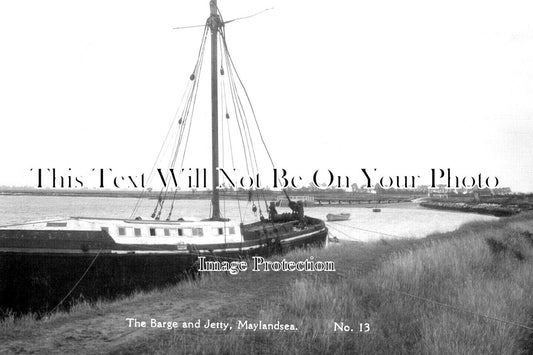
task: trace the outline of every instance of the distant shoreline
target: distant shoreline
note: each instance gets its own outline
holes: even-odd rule
[[[51,189],[41,190],[31,190],[0,190],[0,196],[42,196],[93,197],[122,198],[140,198],[157,199],[159,195],[159,192],[153,191],[148,192],[134,191],[119,191],[97,190],[55,190]],[[176,192],[176,199],[210,199],[211,197],[209,193],[204,191],[198,192]],[[233,196],[226,196],[232,199],[242,199],[247,198],[247,194],[240,193],[236,195],[232,193]],[[168,192],[168,196],[172,197],[175,192]]]
[[[85,197],[133,198],[139,198],[158,199],[160,191],[154,191],[100,190],[45,189],[36,189],[15,188],[11,189],[0,189],[0,196],[62,196]],[[419,194],[386,194],[356,193],[345,191],[329,191],[325,190],[317,191],[297,191],[287,191],[291,197],[304,196],[310,196],[318,199],[322,198],[363,200],[361,201],[380,199],[398,199],[409,200],[422,196]],[[178,191],[176,194],[176,199],[211,199],[211,191]],[[227,199],[240,200],[247,200],[249,197],[249,191],[226,191],[220,190],[220,196]],[[254,195],[260,194],[261,198],[270,201],[274,201],[285,195],[282,191],[262,190],[255,190]],[[171,198],[174,196],[174,192],[169,191],[166,197]]]

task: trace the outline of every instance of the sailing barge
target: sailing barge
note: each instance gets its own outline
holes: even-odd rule
[[[302,204],[290,203],[292,213],[278,214],[274,206],[270,206],[268,217],[250,224],[228,220],[221,215],[218,190],[219,182],[217,171],[219,164],[219,121],[230,118],[227,112],[224,118],[219,109],[218,79],[225,71],[217,69],[223,64],[230,75],[235,70],[225,44],[224,24],[215,0],[210,1],[210,16],[205,24],[201,53],[205,47],[205,39],[210,31],[211,43],[212,178],[212,206],[210,218],[202,220],[171,218],[172,208],[166,220],[160,220],[163,203],[160,197],[151,219],[132,218],[128,219],[76,217],[41,221],[0,227],[0,311],[8,309],[18,313],[30,310],[38,312],[46,311],[80,298],[112,297],[139,289],[148,289],[180,280],[185,271],[193,269],[199,257],[239,259],[255,255],[267,256],[300,247],[320,246],[326,242],[327,230],[323,221],[305,216]],[[200,57],[191,76],[192,88],[187,95],[192,100],[196,98],[197,82],[201,66]],[[183,127],[194,110],[188,105],[178,123]],[[222,53],[227,53],[224,61],[218,61],[218,39],[223,43]],[[182,142],[180,135],[176,152]],[[235,110],[237,116],[243,110]]]

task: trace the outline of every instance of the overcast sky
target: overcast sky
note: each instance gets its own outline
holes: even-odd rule
[[[387,175],[421,175],[420,183],[429,183],[430,168],[449,168],[457,176],[498,176],[501,186],[509,186],[516,191],[533,191],[533,26],[531,22],[533,4],[529,1],[382,1],[218,0],[225,20],[275,8],[255,17],[226,25],[229,49],[251,97],[266,140],[276,165],[303,177],[320,168],[351,176],[354,182],[364,182],[360,168],[375,169]],[[176,26],[203,24],[209,13],[208,1],[25,1],[0,2],[0,185],[36,185],[36,176],[30,168],[53,168],[88,178],[91,168],[110,168],[122,174],[132,175],[149,172],[192,72],[201,36],[201,29],[173,30]],[[207,135],[209,120],[208,81],[203,82],[198,103],[197,145],[191,145],[189,167],[210,167],[209,162],[202,161],[211,144]]]

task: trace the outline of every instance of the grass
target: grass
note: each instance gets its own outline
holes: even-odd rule
[[[468,224],[458,231],[435,235],[423,241],[387,241],[397,252],[374,271],[364,267],[364,260],[357,265],[338,265],[337,270],[351,270],[342,277],[315,275],[294,280],[277,302],[263,305],[256,319],[297,323],[299,331],[295,333],[264,333],[260,334],[234,333],[220,337],[209,337],[208,344],[195,342],[191,334],[176,332],[158,345],[157,353],[170,353],[179,350],[196,353],[243,353],[434,353],[515,354],[533,351],[532,332],[514,325],[482,317],[486,316],[533,326],[533,285],[531,281],[533,262],[532,215],[527,215],[501,221]],[[321,259],[350,260],[346,254],[362,253],[357,244],[349,248],[334,248],[316,252]],[[335,320],[355,327],[360,323],[370,323],[370,333],[332,331]],[[377,252],[380,242],[363,251],[380,255],[391,255]],[[457,308],[452,309],[426,300],[438,302]],[[297,253],[290,258],[299,259]]]
[[[207,276],[199,279],[187,279],[182,281],[178,284],[171,287],[160,289],[156,289],[149,291],[137,291],[128,296],[122,297],[112,301],[106,300],[99,300],[95,302],[88,302],[84,300],[75,303],[70,307],[68,311],[59,311],[51,313],[45,316],[34,313],[30,313],[20,316],[15,316],[12,312],[8,312],[0,322],[0,341],[5,337],[16,337],[23,333],[31,333],[32,331],[41,327],[45,324],[52,325],[74,319],[102,315],[119,310],[126,309],[130,309],[136,305],[167,297],[174,297],[177,292],[192,291],[197,289],[203,285],[210,284],[214,275],[205,275]]]
[[[193,306],[193,316],[197,318],[237,322],[241,320],[292,323],[299,329],[295,332],[257,331],[174,330],[153,332],[106,350],[118,353],[140,352],[164,354],[185,353],[216,354],[285,353],[337,354],[350,353],[457,353],[480,354],[490,353],[513,354],[533,352],[533,332],[504,321],[515,322],[533,328],[533,214],[525,214],[491,222],[470,223],[453,232],[432,235],[422,240],[390,240],[371,243],[344,242],[327,249],[296,251],[282,257],[291,260],[303,260],[314,254],[316,260],[335,260],[337,273],[258,273],[246,272],[238,275],[210,274],[197,280],[184,282],[166,289],[137,294],[121,300],[77,305],[69,314],[57,313],[47,320],[37,321],[29,316],[18,320],[10,318],[0,324],[0,331],[10,337],[22,337],[25,332],[32,334],[46,322],[48,327],[86,317],[104,316],[119,312],[132,312],[143,305],[178,299],[197,301],[198,305],[219,301],[218,307],[199,311]],[[335,322],[351,325],[355,332],[334,331]],[[359,332],[359,323],[369,323],[370,332]]]

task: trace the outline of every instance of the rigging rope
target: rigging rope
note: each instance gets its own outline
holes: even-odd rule
[[[238,18],[237,18],[224,22],[224,24],[227,24],[236,21],[250,18],[258,15],[270,10],[272,10],[275,8],[271,7],[258,12],[254,14]]]
[[[267,147],[248,93],[238,73],[228,48],[224,24],[254,16],[271,9],[267,9],[252,15],[224,22],[222,15],[217,7],[219,20],[210,17],[205,23],[201,43],[193,71],[186,89],[168,132],[149,175],[148,185],[153,177],[157,161],[163,156],[164,148],[170,140],[174,142],[169,157],[169,168],[163,176],[159,171],[166,184],[159,192],[157,201],[152,217],[160,218],[166,200],[171,192],[171,183],[170,178],[177,179],[171,170],[179,163],[180,169],[178,173],[178,179],[182,173],[189,141],[197,96],[208,34],[211,29],[210,24],[213,20],[220,21],[217,36],[221,44],[218,48],[220,55],[219,85],[222,104],[220,106],[218,114],[221,124],[222,150],[221,155],[224,166],[227,147],[224,145],[225,131],[227,131],[232,167],[236,164],[232,140],[231,125],[237,125],[240,137],[245,165],[248,176],[255,176],[259,170],[259,165],[255,141],[258,135],[265,149],[267,155],[273,167],[274,165],[272,157]],[[143,191],[132,212],[130,219],[136,214],[139,209],[145,191]],[[176,189],[172,197],[173,201],[167,219],[171,217],[173,211],[176,194]],[[260,196],[256,196],[259,212],[262,217],[262,210]],[[249,122],[250,113],[254,120],[256,130],[252,131],[252,126]],[[241,223],[244,219],[240,207],[239,199],[237,194]],[[264,191],[260,191],[263,197],[265,198]],[[229,120],[231,114],[235,119]],[[285,195],[290,200],[286,191],[284,191]],[[230,109],[228,101],[232,103]],[[179,122],[175,122],[179,116]],[[245,95],[245,100],[241,97]]]
[[[206,23],[204,30],[201,44],[195,66],[190,78],[193,84],[187,94],[187,99],[181,112],[180,119],[178,123],[179,129],[177,136],[177,141],[169,158],[169,168],[165,175],[166,186],[161,191],[159,195],[162,201],[156,205],[156,211],[159,210],[155,215],[157,220],[161,215],[164,203],[168,195],[171,185],[170,181],[171,171],[176,165],[181,150],[183,150],[183,154],[181,155],[180,168],[178,172],[178,179],[181,176],[190,135],[196,100],[198,92],[200,77],[208,34],[208,27]],[[173,200],[175,200],[176,194],[175,190]],[[171,209],[173,209],[173,202]]]
[[[275,168],[275,165],[273,159],[267,146],[263,135],[258,122],[256,114],[254,109],[249,95],[238,73],[232,58],[229,51],[224,30],[221,33],[222,40],[225,50],[227,58],[226,60],[231,64],[227,66],[232,68],[234,73],[238,80],[243,90],[249,105],[259,136],[265,150],[273,168]],[[291,200],[286,190],[287,189],[281,189],[289,202],[291,202]]]
[[[273,167],[275,166],[272,158],[265,141],[258,123],[256,115],[254,109],[247,91],[234,65],[231,55],[230,56],[229,51],[224,31],[222,34],[223,43],[230,63],[231,63],[231,67],[235,70],[235,74],[241,85],[243,89],[251,109],[255,123],[259,133],[261,140]]]
[[[70,290],[61,300],[48,314],[50,314],[54,312],[70,295],[84,278],[87,274],[93,265],[100,254],[102,250],[103,249],[100,249],[90,263],[82,275]]]
[[[178,122],[179,131],[177,135],[178,142],[174,147],[171,154],[171,167],[174,167],[187,123],[190,116],[192,120],[194,104],[198,90],[199,74],[201,70],[206,41],[207,41],[208,27],[206,22],[204,29],[200,46],[196,62],[185,91],[182,97],[173,119],[153,165],[147,180],[148,185],[152,179],[155,167],[158,162],[165,147],[166,147],[174,127],[176,126],[176,120],[179,115],[180,118]],[[167,184],[167,189],[163,195],[163,187],[158,196],[158,202],[153,214],[156,215],[158,209],[163,207],[164,199],[168,191],[170,184]],[[146,190],[143,190],[134,207],[130,217],[131,219],[136,214],[140,207]],[[169,181],[170,170],[166,172],[165,181]],[[163,199],[162,203],[158,203],[160,198]],[[191,112],[191,105],[193,106],[193,110]],[[185,106],[183,104],[186,97]],[[188,126],[190,133],[190,123]],[[179,173],[181,175],[181,168]]]
[[[533,332],[533,327],[528,326],[528,325],[491,316],[472,311],[456,306],[446,303],[438,301],[425,297],[417,295],[407,292],[390,288],[377,284],[375,285],[383,290],[401,295],[406,296],[413,299],[434,305],[461,313],[467,314],[478,317],[498,322],[509,325],[516,326]],[[352,279],[348,276],[341,272],[337,272],[336,275],[342,278],[348,280]]]
[[[405,236],[401,236],[388,233],[380,232],[372,230],[360,228],[360,227],[351,226],[349,225],[336,222],[335,221],[335,225],[337,225],[349,228],[363,231],[392,237],[401,239],[405,239],[406,238]],[[330,221],[327,226],[331,226],[332,225]]]

